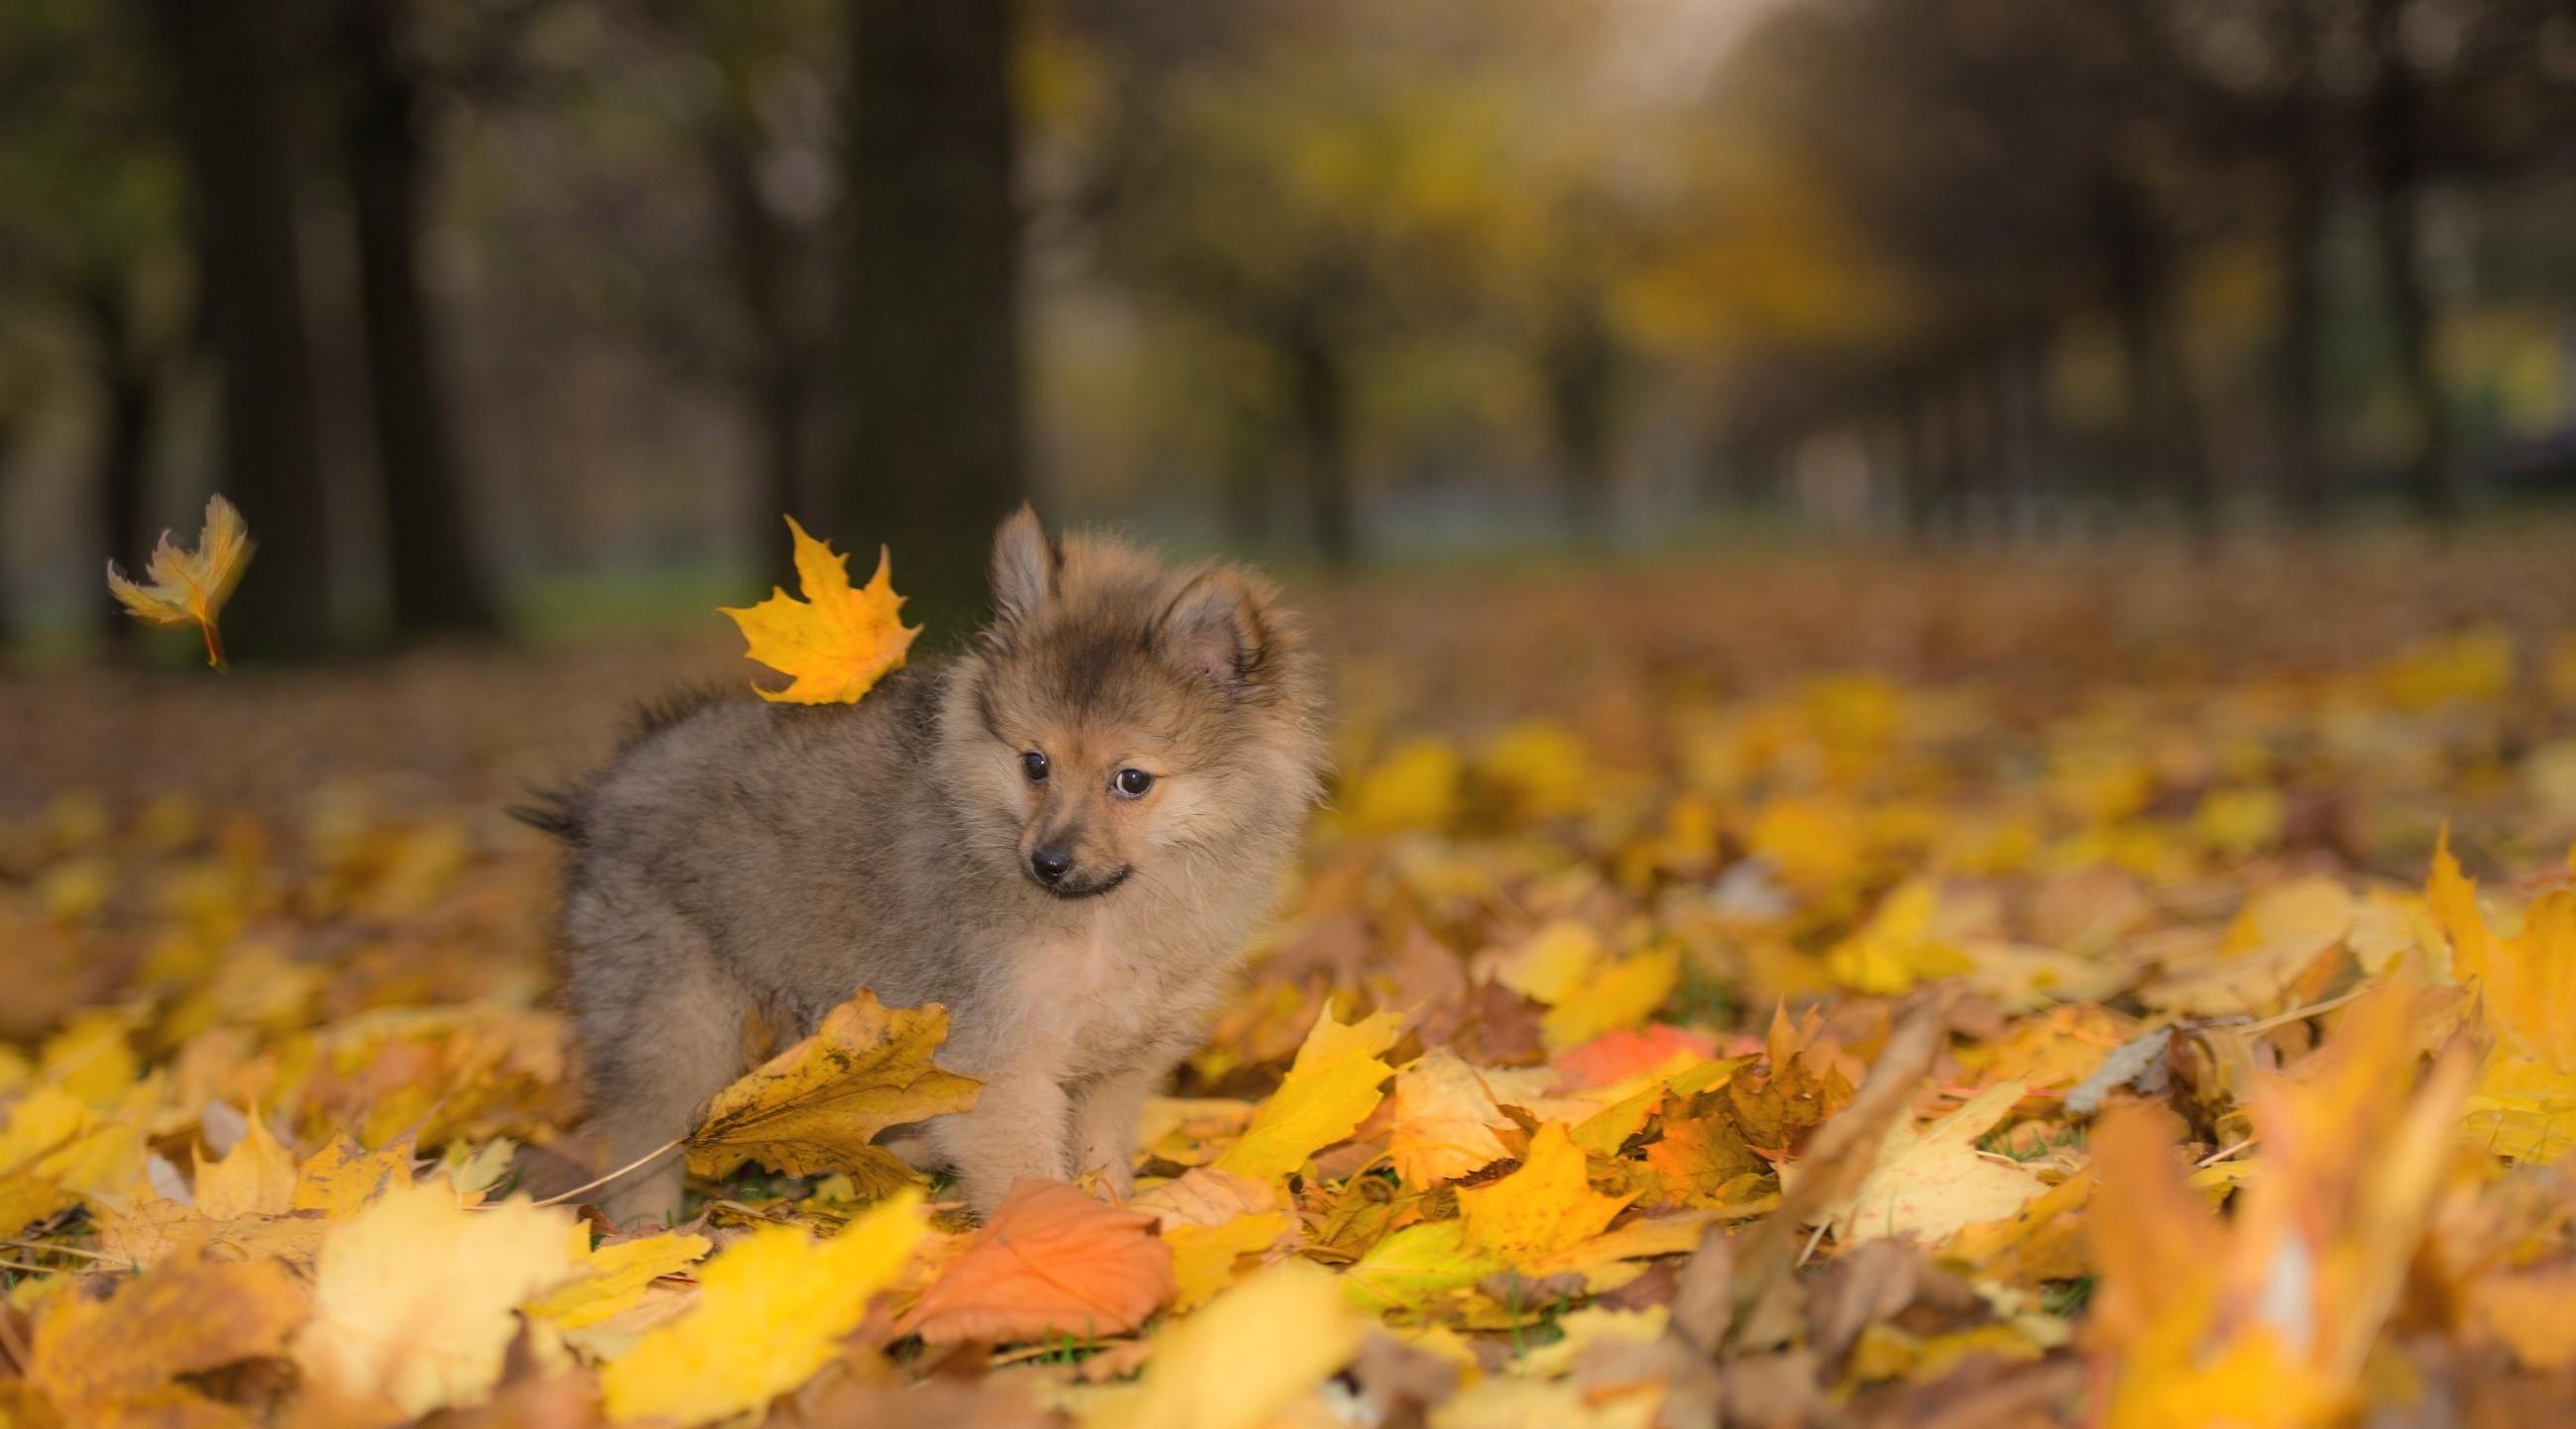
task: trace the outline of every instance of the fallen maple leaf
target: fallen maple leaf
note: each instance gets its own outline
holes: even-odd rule
[[[795,678],[783,692],[754,686],[756,692],[769,701],[813,704],[854,702],[866,694],[882,676],[902,666],[920,627],[902,627],[898,613],[905,599],[891,591],[890,554],[881,549],[879,567],[866,587],[852,588],[846,568],[847,555],[834,553],[827,543],[813,538],[789,516],[802,601],[775,587],[771,596],[750,608],[718,608],[736,623],[748,642],[747,657]]]
[[[2539,1162],[2554,1162],[2576,1145],[2576,887],[2549,890],[2531,905],[2518,936],[2500,939],[2487,928],[2476,900],[2476,890],[2448,849],[2447,829],[2437,850],[2426,894],[2435,918],[2451,945],[2455,972],[2479,994],[2479,1020],[2495,1040],[2482,1065],[2462,1129],[2467,1139],[2504,1155]]]
[[[1311,1029],[1280,1088],[1258,1109],[1242,1137],[1214,1163],[1219,1169],[1268,1181],[1292,1172],[1315,1152],[1349,1136],[1381,1101],[1380,1086],[1394,1070],[1379,1057],[1399,1036],[1400,1016],[1382,1011],[1348,1025],[1338,1023],[1327,1008]]]
[[[650,1418],[690,1426],[753,1410],[798,1387],[842,1353],[842,1342],[865,1317],[870,1299],[902,1272],[924,1231],[919,1190],[907,1188],[872,1208],[835,1236],[818,1243],[800,1226],[765,1226],[720,1253],[700,1272],[698,1303],[681,1318],[648,1331],[601,1372],[606,1415],[616,1422]]]
[[[975,1234],[900,1324],[933,1345],[971,1339],[997,1343],[1036,1340],[1052,1334],[1095,1337],[1132,1331],[1175,1294],[1172,1249],[1154,1234],[1154,1217],[1141,1211],[1109,1206],[1066,1184],[1023,1180],[1015,1184],[987,1224]]]
[[[2016,1161],[1979,1152],[1975,1143],[2008,1114],[2027,1089],[2017,1081],[1989,1087],[1942,1118],[1918,1130],[1902,1118],[1889,1128],[1856,1194],[1832,1224],[1838,1242],[1847,1245],[1878,1238],[1909,1238],[1936,1246],[1966,1226],[2004,1219],[2047,1190],[2046,1183]]]
[[[287,1149],[277,1142],[255,1107],[247,1117],[245,1133],[228,1155],[210,1164],[197,1152],[194,1191],[196,1209],[207,1217],[220,1220],[249,1215],[279,1215],[291,1209],[298,1180],[297,1168]]]
[[[210,666],[222,670],[228,666],[216,621],[255,549],[239,511],[221,494],[210,496],[197,548],[182,552],[165,529],[145,567],[149,585],[127,578],[112,559],[107,564],[107,585],[133,616],[154,624],[201,626]]]
[[[669,1232],[612,1245],[591,1246],[588,1225],[576,1223],[567,1245],[573,1261],[583,1276],[523,1305],[523,1311],[567,1329],[581,1328],[615,1316],[638,1302],[656,1278],[678,1271],[708,1254],[711,1242],[701,1236]]]
[[[2253,1121],[2267,1153],[2264,1170],[2226,1223],[2185,1184],[2171,1138],[2156,1114],[2126,1105],[2106,1114],[2093,1139],[2094,1202],[2088,1221],[2101,1287],[2088,1333],[2105,1383],[2104,1423],[2116,1427],[2218,1422],[2287,1426],[2332,1422],[2344,1411],[2419,1249],[2471,1070],[2459,1047],[2446,1052],[2418,1087],[2418,1054],[2410,1039],[2410,985],[2382,986],[2343,1015],[2304,1081],[2272,1079],[2257,1088]]]
[[[1217,1225],[1184,1224],[1165,1228],[1161,1235],[1171,1252],[1175,1290],[1172,1307],[1177,1312],[1190,1311],[1234,1283],[1240,1258],[1269,1250],[1290,1232],[1290,1217],[1283,1209],[1251,1213]]]
[[[1510,1154],[1497,1132],[1514,1129],[1473,1067],[1451,1053],[1433,1050],[1397,1072],[1389,1104],[1388,1153],[1402,1183],[1419,1189],[1475,1171]]]
[[[1083,1419],[1084,1429],[1249,1429],[1270,1423],[1297,1399],[1343,1366],[1359,1346],[1363,1326],[1345,1305],[1331,1273],[1307,1261],[1291,1259],[1260,1272],[1163,1334],[1134,1397],[1109,1401]]]
[[[313,1321],[295,1341],[294,1357],[305,1373],[351,1399],[381,1398],[410,1415],[481,1402],[499,1379],[505,1350],[520,1325],[512,1307],[577,1275],[566,1237],[577,1221],[570,1210],[540,1208],[523,1198],[469,1211],[443,1180],[393,1190],[327,1233],[316,1264]]]
[[[1533,1136],[1523,1166],[1497,1181],[1457,1191],[1466,1245],[1521,1267],[1577,1245],[1603,1232],[1634,1196],[1610,1196],[1592,1189],[1587,1176],[1587,1158],[1562,1123],[1549,1122]]]
[[[290,1200],[290,1209],[318,1211],[335,1218],[351,1217],[386,1194],[412,1186],[410,1143],[402,1142],[371,1151],[344,1137],[314,1153],[300,1164]]]
[[[886,1127],[972,1109],[980,1092],[979,1082],[935,1067],[932,1058],[947,1036],[948,1014],[940,1005],[889,1009],[864,989],[851,1001],[832,1009],[813,1033],[715,1095],[686,1140],[687,1164],[697,1174],[722,1178],[750,1159],[790,1176],[843,1172],[877,1185],[899,1184],[911,1174],[892,1154],[870,1143]]]
[[[159,1264],[101,1300],[74,1293],[58,1295],[34,1333],[28,1378],[60,1414],[64,1423],[91,1429],[153,1425],[188,1426],[255,1423],[249,1414],[217,1403],[181,1379],[241,1361],[279,1356],[308,1312],[305,1292],[292,1273],[276,1261],[210,1264],[191,1251]]]

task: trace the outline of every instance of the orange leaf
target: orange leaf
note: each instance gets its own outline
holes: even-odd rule
[[[749,608],[719,608],[739,626],[748,644],[747,657],[795,677],[783,692],[754,687],[765,700],[798,703],[845,703],[857,701],[885,674],[902,666],[919,627],[902,627],[898,612],[904,600],[891,589],[890,556],[882,550],[876,573],[866,586],[853,589],[846,570],[847,557],[807,534],[790,516],[788,520],[803,601],[775,588],[770,597]]]
[[[1052,1334],[1094,1337],[1133,1331],[1176,1293],[1171,1249],[1155,1235],[1153,1215],[1105,1205],[1067,1184],[1023,1181],[1016,1183],[987,1226],[980,1230],[905,1318],[902,1328],[935,1345],[972,1339],[995,1343],[1033,1340]]]

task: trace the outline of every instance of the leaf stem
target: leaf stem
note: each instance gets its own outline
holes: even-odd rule
[[[559,1194],[533,1203],[540,1208],[555,1206],[616,1180],[647,1165],[680,1146],[686,1137],[674,1138],[624,1166],[611,1171],[589,1182]]]

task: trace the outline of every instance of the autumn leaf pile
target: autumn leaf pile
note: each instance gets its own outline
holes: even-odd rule
[[[935,1062],[945,1014],[854,997],[806,1041],[772,1040],[690,1134],[691,1219],[617,1228],[584,1208],[601,1173],[546,980],[552,853],[496,816],[514,788],[592,756],[617,707],[676,675],[720,669],[739,647],[426,657],[333,676],[44,675],[0,695],[28,747],[1,790],[0,1423],[34,1425],[1070,1424],[1083,1426],[1912,1424],[2332,1425],[2393,1411],[2435,1422],[2552,1423],[2576,1393],[2576,629],[2562,541],[2502,545],[2340,550],[2231,566],[1763,557],[1730,569],[1436,578],[1312,596],[1348,648],[1335,793],[1240,996],[1147,1114],[1131,1202],[1027,1183],[982,1227],[868,1139],[977,1094]]]

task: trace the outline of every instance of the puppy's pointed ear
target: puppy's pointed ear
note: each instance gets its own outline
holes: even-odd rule
[[[1268,641],[1255,593],[1238,572],[1220,567],[1197,576],[1176,595],[1159,619],[1158,632],[1163,648],[1191,672],[1224,689],[1239,689],[1257,678]]]
[[[1055,595],[1061,554],[1048,540],[1032,507],[1024,502],[997,530],[992,558],[991,587],[999,625],[1017,626],[1035,617]]]

